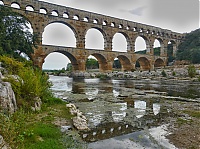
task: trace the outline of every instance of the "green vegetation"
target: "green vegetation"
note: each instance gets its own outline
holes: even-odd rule
[[[114,59],[113,68],[117,69],[121,68],[121,64],[119,60],[117,58],[115,61]]]
[[[12,10],[3,6],[0,6],[0,51],[0,55],[8,55],[19,59],[21,54],[23,53],[30,57],[31,59],[31,55],[33,52],[34,43],[37,41],[36,35],[32,35],[29,30],[29,27],[27,26],[28,22],[25,18],[16,13],[11,11]]]
[[[163,69],[161,73],[161,74],[163,77],[167,77],[167,75],[165,71]]]
[[[199,63],[200,63],[200,36],[199,38],[200,33],[200,29],[198,29],[196,30],[186,34],[184,42],[181,43],[178,48],[179,50],[177,52],[177,60],[187,60],[194,64]]]
[[[86,64],[86,68],[89,69],[98,69],[99,67],[98,61],[96,59],[90,58],[88,60],[87,58]]]
[[[0,112],[0,133],[11,148],[28,149],[55,149],[78,148],[83,148],[80,144],[75,141],[71,136],[61,133],[60,129],[56,123],[60,122],[61,119],[64,119],[69,126],[71,122],[71,116],[68,109],[66,107],[66,103],[60,99],[54,97],[50,89],[51,84],[48,80],[48,76],[38,68],[34,66],[31,60],[27,60],[21,57],[21,53],[24,53],[30,57],[33,51],[34,44],[37,40],[33,39],[35,38],[28,30],[27,23],[26,19],[13,12],[9,9],[0,5],[0,58],[1,66],[5,69],[1,69],[1,73],[6,77],[3,81],[7,81],[11,83],[14,92],[16,97],[18,109],[14,114]],[[41,111],[32,111],[31,107],[34,103],[34,98],[40,98],[42,102],[42,107]]]
[[[194,65],[189,65],[188,68],[188,73],[189,77],[193,78],[194,77],[196,76],[196,69]]]
[[[12,115],[8,116],[4,115],[5,114],[0,113],[0,120],[1,118],[0,124],[1,130],[0,128],[0,133],[9,144],[12,148],[29,149],[47,149],[45,148],[52,149],[58,149],[75,148],[79,148],[79,149],[83,148],[82,145],[78,144],[71,136],[64,134],[61,133],[60,128],[53,124],[54,123],[56,122],[56,118],[60,120],[61,119],[63,118],[69,120],[71,117],[69,113],[69,110],[67,110],[65,105],[66,104],[61,101],[59,102],[61,103],[51,104],[51,106],[47,106],[47,104],[44,105],[43,110],[38,113],[29,112],[25,112],[22,108],[20,109]]]
[[[191,111],[186,110],[184,111],[183,112],[188,114],[193,117],[198,118],[200,118],[200,111],[193,111],[189,110]]]

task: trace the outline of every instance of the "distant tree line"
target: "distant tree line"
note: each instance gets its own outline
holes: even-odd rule
[[[187,60],[194,64],[200,63],[200,29],[198,29],[196,30],[191,32],[187,34],[186,33],[185,39],[179,46],[178,48],[177,55],[176,59],[179,60]]]

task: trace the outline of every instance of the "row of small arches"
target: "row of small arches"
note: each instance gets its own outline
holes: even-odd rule
[[[85,21],[83,22],[88,22],[105,26],[109,26],[114,27],[121,29],[131,30],[135,32],[137,32],[149,34],[160,36],[162,37],[175,38],[181,39],[183,37],[179,36],[177,37],[176,33],[175,35],[162,32],[157,31],[157,32],[153,30],[154,31],[152,31],[148,29],[141,28],[135,27],[131,28],[130,26],[125,26],[122,24],[116,25],[116,23],[112,21],[110,25],[106,20],[101,23],[98,19],[95,19],[90,22],[89,17],[85,17],[82,19],[80,19],[79,15],[75,15],[71,18],[75,20]],[[31,5],[27,5],[25,9],[26,11],[30,11],[34,12],[35,11],[33,6]],[[48,14],[48,13],[47,9],[42,7],[41,9],[40,7],[39,13],[44,14]],[[11,7],[15,8],[20,9],[20,5],[16,2],[13,2],[11,5]],[[53,10],[50,14],[57,17],[59,16],[59,14],[57,10]],[[70,18],[69,14],[66,12],[61,16],[64,18]],[[0,1],[0,4],[4,5],[3,1]]]

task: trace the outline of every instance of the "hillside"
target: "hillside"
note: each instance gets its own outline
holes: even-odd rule
[[[178,48],[176,60],[187,60],[194,64],[200,63],[200,29],[196,29],[198,30],[195,30],[187,34],[186,35],[185,40],[180,44]]]

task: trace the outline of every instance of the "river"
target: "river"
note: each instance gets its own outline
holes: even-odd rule
[[[50,76],[50,80],[53,84],[52,89],[56,96],[70,102],[74,103],[87,118],[90,131],[86,131],[80,132],[82,139],[88,143],[88,149],[135,149],[133,148],[141,149],[158,149],[162,148],[167,149],[177,148],[167,140],[165,136],[169,133],[167,129],[168,122],[177,116],[176,115],[173,108],[173,104],[177,104],[181,106],[181,101],[194,100],[199,100],[200,94],[198,91],[200,88],[199,83],[184,81],[180,81],[174,80],[170,81],[164,80],[151,80],[147,79],[143,80],[101,80],[97,78],[91,79],[76,79],[60,76]]]

